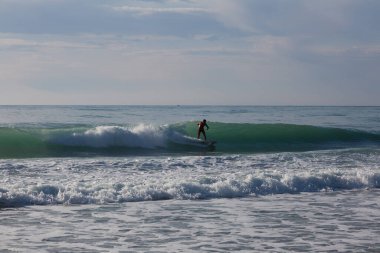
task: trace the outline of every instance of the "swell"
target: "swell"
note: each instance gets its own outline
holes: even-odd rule
[[[296,151],[301,151],[376,146],[380,146],[380,134],[355,130],[304,125],[284,124],[266,124],[222,123],[214,122],[210,123],[210,129],[207,133],[208,139],[217,141],[216,146],[211,148],[195,138],[196,132],[196,122],[185,122],[176,124],[164,126],[138,125],[131,127],[115,126],[44,128],[28,128],[24,129],[14,128],[0,128],[0,158],[16,158],[39,157],[113,155],[117,156],[171,153],[185,154],[208,151],[226,153],[245,153]]]

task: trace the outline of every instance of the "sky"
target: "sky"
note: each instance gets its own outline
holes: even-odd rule
[[[157,105],[375,105],[380,105],[380,0],[374,0],[134,0],[0,0],[0,104],[134,104]]]

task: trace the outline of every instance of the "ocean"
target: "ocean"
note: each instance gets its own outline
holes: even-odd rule
[[[227,106],[0,106],[0,252],[269,252],[380,252],[380,107]],[[216,145],[206,145],[196,138],[198,121],[206,119],[210,128],[206,133],[208,140],[216,141]]]

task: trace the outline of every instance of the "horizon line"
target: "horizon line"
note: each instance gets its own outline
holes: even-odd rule
[[[255,107],[380,107],[380,105],[324,105],[320,105],[316,104],[312,105],[293,104],[295,105],[285,104],[274,105],[266,104],[211,104],[0,104],[0,106],[174,106],[172,107],[179,106],[177,107],[184,106],[216,106],[214,107],[221,106],[227,106],[236,107],[240,106]]]

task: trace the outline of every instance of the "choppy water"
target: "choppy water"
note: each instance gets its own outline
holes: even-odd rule
[[[380,107],[278,107],[108,106],[0,106],[0,228],[0,247],[1,251],[70,252],[138,251],[173,252],[203,251],[292,252],[378,252],[380,248],[380,208],[378,200],[380,196]],[[208,118],[210,129],[207,133],[209,138],[218,141],[214,148],[205,147],[195,139],[197,120]]]

